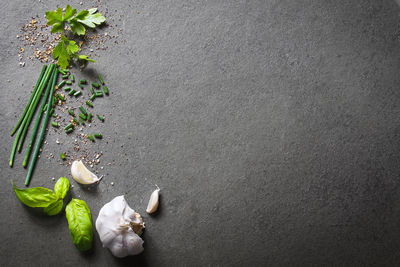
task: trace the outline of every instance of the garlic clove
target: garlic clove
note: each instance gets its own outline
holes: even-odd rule
[[[112,254],[117,257],[124,257],[130,255],[135,255],[139,254],[144,250],[143,246],[144,240],[139,236],[145,227],[141,216],[132,209],[129,206],[126,202],[123,195],[114,198],[113,200],[105,204],[100,211],[95,226],[103,246],[109,248]]]
[[[81,160],[79,161],[74,161],[72,164],[71,169],[71,173],[74,180],[81,184],[92,184],[99,181],[100,179],[94,174],[87,169]]]
[[[153,192],[150,197],[146,211],[149,214],[153,213],[157,210],[159,202],[159,197],[160,187],[159,189],[157,185],[157,189],[153,191]]]

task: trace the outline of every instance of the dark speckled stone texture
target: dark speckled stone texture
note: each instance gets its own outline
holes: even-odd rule
[[[95,108],[107,115],[105,124],[94,127],[103,133],[104,140],[88,145],[103,151],[102,164],[112,162],[101,171],[105,176],[97,191],[86,191],[73,182],[72,195],[87,201],[95,220],[102,205],[123,193],[131,207],[143,215],[146,223],[145,252],[140,256],[121,259],[114,258],[101,244],[96,232],[93,251],[87,255],[77,252],[70,239],[65,215],[43,218],[23,207],[13,193],[9,180],[13,179],[22,187],[26,171],[21,167],[22,155],[17,155],[16,168],[7,167],[12,140],[9,134],[24,106],[40,69],[40,63],[27,60],[25,68],[19,68],[17,54],[19,42],[14,38],[32,16],[43,15],[45,10],[56,9],[57,1],[2,1],[0,12],[0,91],[1,181],[0,190],[0,266],[311,266],[398,266],[400,259],[400,64],[400,9],[393,0],[343,1],[316,0],[222,1],[103,1],[99,11],[110,10],[108,19],[122,29],[121,42],[95,54],[96,64],[90,64],[84,72],[75,71],[79,77],[89,78],[96,72],[102,73],[112,93],[110,97],[97,101]],[[69,169],[42,157],[38,162],[31,186],[53,187],[52,177],[70,176]],[[144,213],[155,183],[161,188],[161,208],[154,217]],[[73,138],[57,134],[51,129],[44,149],[57,155],[61,152],[54,139],[59,138],[63,146],[70,145]],[[97,2],[84,1],[82,7],[91,7]],[[79,8],[79,1],[65,1],[72,5]]]

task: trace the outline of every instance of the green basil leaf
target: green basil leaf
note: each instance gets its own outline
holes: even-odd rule
[[[86,203],[82,200],[76,199],[72,199],[68,205],[67,205],[65,210],[70,232],[71,240],[80,251],[84,251],[88,250],[92,247],[93,235],[93,228],[91,220],[91,214],[89,209]]]
[[[35,208],[40,207],[44,207],[44,208],[48,206],[57,200],[57,197],[55,193],[51,190],[46,188],[40,187],[25,189],[18,189],[15,185],[13,181],[12,180],[12,184],[15,192],[18,198],[21,202],[27,206]]]
[[[59,201],[54,202],[45,208],[44,207],[44,211],[47,215],[51,216],[59,214],[62,210],[63,206],[63,200],[61,199],[57,200]]]
[[[69,180],[65,177],[60,177],[56,183],[54,189],[54,191],[58,198],[63,199],[69,190],[70,186],[70,184]]]

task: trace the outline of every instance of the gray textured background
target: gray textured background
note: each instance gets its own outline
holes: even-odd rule
[[[43,218],[23,207],[16,198],[9,183],[12,178],[21,187],[27,171],[20,166],[22,156],[18,154],[14,170],[7,167],[12,140],[9,134],[24,106],[42,64],[29,61],[23,69],[18,66],[16,35],[31,16],[42,15],[45,10],[55,9],[57,1],[2,1],[0,12],[0,78],[0,134],[1,138],[0,233],[1,239],[0,266],[118,266],[140,264],[154,266],[200,266],[209,265],[240,266],[269,265],[275,266],[340,265],[345,266],[364,265],[394,266],[400,263],[400,170],[399,157],[400,89],[399,60],[400,50],[399,9],[393,0],[345,1],[311,0],[227,1],[108,1],[101,4],[100,11],[113,10],[107,18],[123,30],[123,39],[127,41],[95,54],[96,63],[77,76],[88,77],[95,71],[102,73],[112,92],[112,97],[97,102],[95,106],[107,115],[107,123],[98,127],[106,138],[92,147],[105,152],[101,162],[113,162],[102,171],[106,176],[96,192],[87,192],[74,183],[73,196],[86,200],[96,220],[101,205],[124,193],[129,204],[144,216],[147,227],[144,235],[145,252],[136,258],[116,259],[102,246],[96,233],[93,253],[80,254],[70,241],[65,215]],[[42,158],[38,162],[31,186],[53,187],[52,177],[70,176],[69,169]],[[155,183],[162,188],[161,206],[158,215],[150,217],[143,212]],[[58,136],[51,130],[45,150],[59,155],[60,147],[53,141]],[[61,135],[62,141],[67,145],[71,138]],[[94,2],[84,1],[83,7],[92,7]],[[79,1],[63,1],[78,7]]]

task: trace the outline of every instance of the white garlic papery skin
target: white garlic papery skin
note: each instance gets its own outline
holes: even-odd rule
[[[145,227],[142,219],[139,214],[132,210],[126,202],[123,195],[115,197],[112,201],[105,204],[100,211],[95,226],[104,247],[109,248],[112,254],[117,257],[125,257],[129,255],[135,255],[139,254],[144,250],[143,245],[144,242],[140,236],[144,227]]]
[[[74,180],[81,184],[92,184],[99,181],[100,179],[94,174],[88,170],[82,162],[81,160],[79,161],[74,161],[71,166],[71,173]]]
[[[153,192],[150,197],[148,205],[146,211],[149,215],[150,214],[156,211],[158,207],[159,201],[159,194],[160,190],[157,186],[157,189],[153,191]]]

